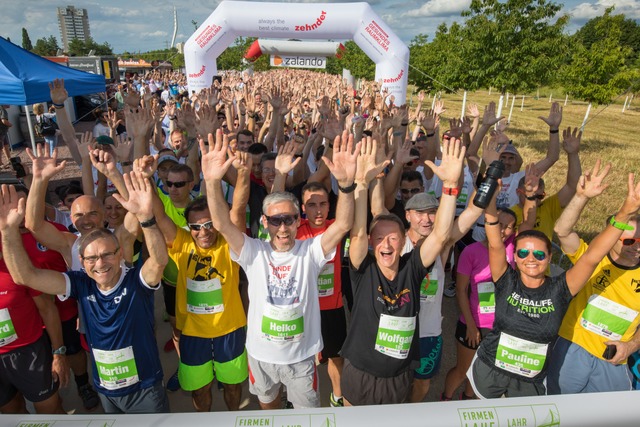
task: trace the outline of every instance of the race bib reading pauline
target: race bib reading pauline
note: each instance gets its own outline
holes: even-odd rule
[[[588,303],[582,314],[581,323],[582,327],[596,334],[611,340],[620,340],[639,313],[636,311],[599,295],[592,295],[589,299]]]
[[[8,310],[5,308],[0,310],[0,347],[8,344],[14,341],[18,338]]]
[[[262,319],[262,333],[263,337],[272,342],[296,342],[300,340],[304,333],[304,319],[301,307],[289,308],[283,308],[267,304]]]
[[[375,350],[388,356],[398,359],[406,359],[408,356],[415,330],[416,324],[416,317],[399,317],[382,314],[380,320],[376,337]]]
[[[420,302],[430,302],[434,301],[438,288],[438,279],[437,272],[435,269],[430,272],[427,275],[423,280],[420,287]]]
[[[93,353],[101,386],[108,390],[115,390],[124,388],[133,385],[139,381],[138,373],[134,358],[134,354],[131,346],[122,349],[109,351],[93,349]]]
[[[197,314],[211,314],[223,312],[224,308],[222,290],[221,284],[218,278],[202,281],[193,281],[187,277],[187,312]]]
[[[482,282],[477,284],[479,303],[479,315],[488,314],[495,314],[495,286],[493,282]]]
[[[318,280],[318,287],[319,297],[325,297],[330,296],[334,294],[334,263],[327,263],[322,269],[319,275]]]
[[[540,373],[545,363],[548,345],[536,343],[512,336],[503,332],[501,333],[496,355],[495,366],[502,369],[531,379]]]

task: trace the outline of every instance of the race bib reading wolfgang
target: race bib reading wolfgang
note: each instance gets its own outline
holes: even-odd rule
[[[272,342],[294,342],[298,341],[302,338],[304,331],[304,318],[302,314],[301,307],[289,308],[282,308],[268,304],[265,309],[262,319],[262,331],[263,337]]]
[[[589,299],[588,303],[583,312],[582,317],[580,322],[582,327],[596,334],[611,340],[620,340],[639,313],[636,311],[599,295],[592,295]]]
[[[224,308],[221,281],[217,278],[201,281],[194,281],[188,278],[187,279],[187,311],[196,314],[211,314],[223,312]]]
[[[416,322],[416,317],[399,317],[382,314],[380,318],[379,326],[376,337],[375,350],[388,356],[398,359],[406,359],[408,356],[415,330]]]
[[[423,280],[420,287],[420,302],[429,302],[434,301],[438,288],[438,279],[437,272],[435,269],[430,272],[427,275]]]
[[[491,314],[495,313],[495,286],[493,282],[482,282],[477,284],[479,303],[479,315],[487,314]]]
[[[93,353],[101,386],[109,390],[115,390],[127,387],[137,383],[139,379],[133,351],[131,346],[122,349],[109,351],[93,349]]]
[[[548,345],[536,343],[512,336],[503,332],[501,333],[496,355],[495,365],[499,368],[531,379],[540,373],[545,363]]]
[[[0,310],[0,347],[8,344],[14,341],[18,338],[8,310],[5,308]]]
[[[319,275],[318,280],[318,287],[319,297],[325,297],[330,296],[334,294],[334,263],[327,263],[322,269]]]

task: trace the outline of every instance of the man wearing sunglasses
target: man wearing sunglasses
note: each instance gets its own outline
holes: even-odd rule
[[[301,241],[295,239],[299,222],[299,205],[296,197],[287,192],[275,192],[266,197],[263,204],[263,223],[270,236],[269,243],[250,238],[233,226],[221,189],[221,179],[232,160],[226,157],[228,142],[218,131],[214,145],[213,135],[209,135],[209,149],[202,144],[202,165],[213,223],[229,244],[233,257],[245,270],[249,279],[249,295],[251,302],[248,315],[247,346],[251,376],[250,391],[257,396],[263,409],[279,409],[281,405],[280,390],[282,384],[286,385],[288,399],[297,407],[319,407],[315,356],[323,347],[320,329],[320,315],[317,279],[322,267],[334,257],[337,245],[352,226],[357,154],[366,152],[358,143],[353,154],[353,138],[345,133],[335,139],[333,160],[325,159],[326,164],[337,181],[340,189],[335,222],[323,233],[313,238]],[[373,162],[362,163],[359,171],[363,174],[377,166]],[[369,154],[373,145],[369,143]],[[382,165],[374,174],[382,170]]]
[[[548,394],[561,394],[591,392],[622,391],[631,389],[631,374],[627,364],[627,358],[640,349],[640,244],[639,218],[635,216],[625,224],[617,223],[613,217],[608,218],[607,223],[624,230],[618,241],[599,264],[584,287],[573,299],[562,322],[558,339],[552,353],[547,380]],[[583,178],[577,188],[577,192],[555,225],[555,230],[561,242],[562,249],[573,263],[585,253],[589,245],[582,240],[573,229],[588,201],[602,194],[607,185],[602,183],[611,168],[610,164],[600,171],[600,160],[598,160],[592,172]],[[609,345],[609,354],[604,354]]]
[[[224,399],[229,410],[238,410],[241,399],[241,383],[248,377],[245,337],[246,318],[239,291],[239,269],[237,264],[231,261],[228,245],[222,235],[214,228],[206,198],[200,197],[191,201],[184,210],[184,219],[189,231],[179,226],[164,211],[159,202],[155,203],[154,213],[167,245],[170,261],[177,267],[174,305],[176,320],[175,328],[179,333],[178,348],[180,360],[177,375],[180,387],[186,391],[191,391],[194,408],[197,412],[210,411],[212,402],[211,386],[215,376],[224,387]],[[250,162],[246,161],[248,153],[242,153],[244,163],[237,162],[237,187],[233,194],[232,223],[244,232],[245,226],[244,207],[247,203]],[[146,155],[138,164],[150,166],[148,174],[152,174],[154,158]]]
[[[24,214],[24,204],[19,203],[14,189],[3,186],[0,207],[0,223],[4,260],[16,282],[46,293],[77,300],[86,325],[86,336],[93,355],[93,380],[106,413],[169,413],[169,403],[161,381],[163,376],[154,333],[153,292],[159,289],[161,273],[167,261],[166,245],[153,216],[152,197],[154,190],[150,182],[139,173],[125,174],[128,201],[118,195],[114,196],[140,223],[149,251],[149,256],[141,267],[125,268],[120,242],[109,230],[98,228],[82,236],[79,240],[78,254],[84,270],[64,273],[34,267],[22,246],[18,228]]]
[[[529,201],[536,201],[536,216],[534,229],[541,231],[551,240],[553,237],[553,227],[556,221],[560,216],[563,210],[569,203],[574,194],[579,179],[582,173],[579,152],[582,131],[581,133],[578,128],[568,128],[562,132],[563,136],[563,147],[567,154],[568,165],[565,185],[556,193],[546,198],[544,179],[540,178],[537,192],[533,196],[529,196]],[[516,214],[516,225],[519,226],[523,221],[523,208],[526,196],[525,191],[525,183],[526,177],[523,176],[519,181],[517,191],[519,203],[511,208]]]

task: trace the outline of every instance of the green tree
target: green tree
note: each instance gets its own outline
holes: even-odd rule
[[[22,27],[22,45],[23,49],[30,51],[34,50],[33,49],[33,46],[29,36],[26,28]]]
[[[342,69],[348,69],[355,78],[364,78],[370,80],[375,80],[375,64],[354,41],[347,41],[344,45],[345,49],[342,53],[340,58],[328,58],[326,71],[329,73],[342,75]]]
[[[37,40],[33,52],[39,55],[44,56],[55,56],[59,48],[57,40],[55,36],[52,35],[47,38],[41,38]]]
[[[93,38],[89,37],[84,41],[75,38],[70,41],[69,44],[68,54],[71,56],[87,56],[92,49],[95,55],[100,56],[104,56],[113,55],[113,51],[111,47],[107,41],[101,44],[94,41]]]
[[[640,25],[635,20],[626,18],[624,14],[610,16],[611,22],[618,26],[621,32],[620,39],[620,45],[631,48],[632,52],[628,58],[628,62],[633,62],[640,57]],[[599,40],[600,37],[596,28],[598,24],[605,17],[597,17],[585,23],[574,35],[575,40],[583,45],[586,49],[590,49],[591,45]]]
[[[234,42],[234,43],[225,49],[217,59],[217,66],[218,70],[241,70],[246,68],[249,66],[242,61],[249,46],[257,39],[253,37],[238,37]],[[262,55],[259,59],[254,62],[251,66],[255,71],[266,71],[269,67],[269,55]]]
[[[461,15],[468,17],[464,30],[464,43],[461,47],[463,61],[468,70],[464,88],[468,90],[491,86],[497,87],[503,92],[521,93],[532,90],[539,86],[553,83],[556,71],[564,59],[566,54],[564,30],[569,19],[567,15],[557,16],[562,6],[549,0],[472,0],[469,10]]]
[[[619,25],[621,21],[612,15],[613,7],[606,9],[605,14],[595,23],[594,30],[595,38],[588,48],[576,42],[570,64],[564,67],[562,71],[563,84],[567,93],[592,103],[601,104],[608,104],[616,96],[633,86],[640,74],[637,68],[632,68],[627,65],[628,59],[633,53],[632,48],[621,44],[622,31]]]

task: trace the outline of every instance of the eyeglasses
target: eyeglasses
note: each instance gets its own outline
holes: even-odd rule
[[[542,193],[531,196],[533,198],[535,198],[539,200],[543,200],[546,196],[546,192],[542,192]]]
[[[265,216],[266,219],[269,225],[276,227],[280,227],[283,223],[286,226],[291,226],[298,218],[298,214],[292,215],[285,215]]]
[[[188,227],[193,231],[199,231],[203,228],[206,230],[210,230],[214,229],[212,221],[207,221],[207,222],[199,224],[200,223],[188,223]]]
[[[181,181],[175,182],[167,180],[166,183],[167,187],[170,188],[174,186],[177,188],[182,188],[190,182],[192,181]]]
[[[528,249],[519,249],[515,252],[519,259],[524,259],[528,257],[530,253],[532,253],[535,259],[541,261],[543,261],[547,256],[547,255],[544,251],[538,250],[534,250],[532,251]]]
[[[633,245],[638,242],[640,242],[640,238],[622,238],[618,240],[620,240],[624,246],[629,246]]]
[[[268,168],[262,168],[262,173],[264,174],[268,174],[275,173],[276,171],[276,169]]]
[[[100,259],[104,261],[112,261],[116,254],[120,248],[118,248],[111,252],[105,252],[99,255],[86,256],[81,256],[82,260],[87,264],[90,265],[94,265]]]
[[[409,189],[400,189],[400,192],[405,195],[411,194],[413,195],[417,194],[421,192],[421,189],[419,188],[413,188]],[[406,165],[410,165],[414,162],[411,162]]]

